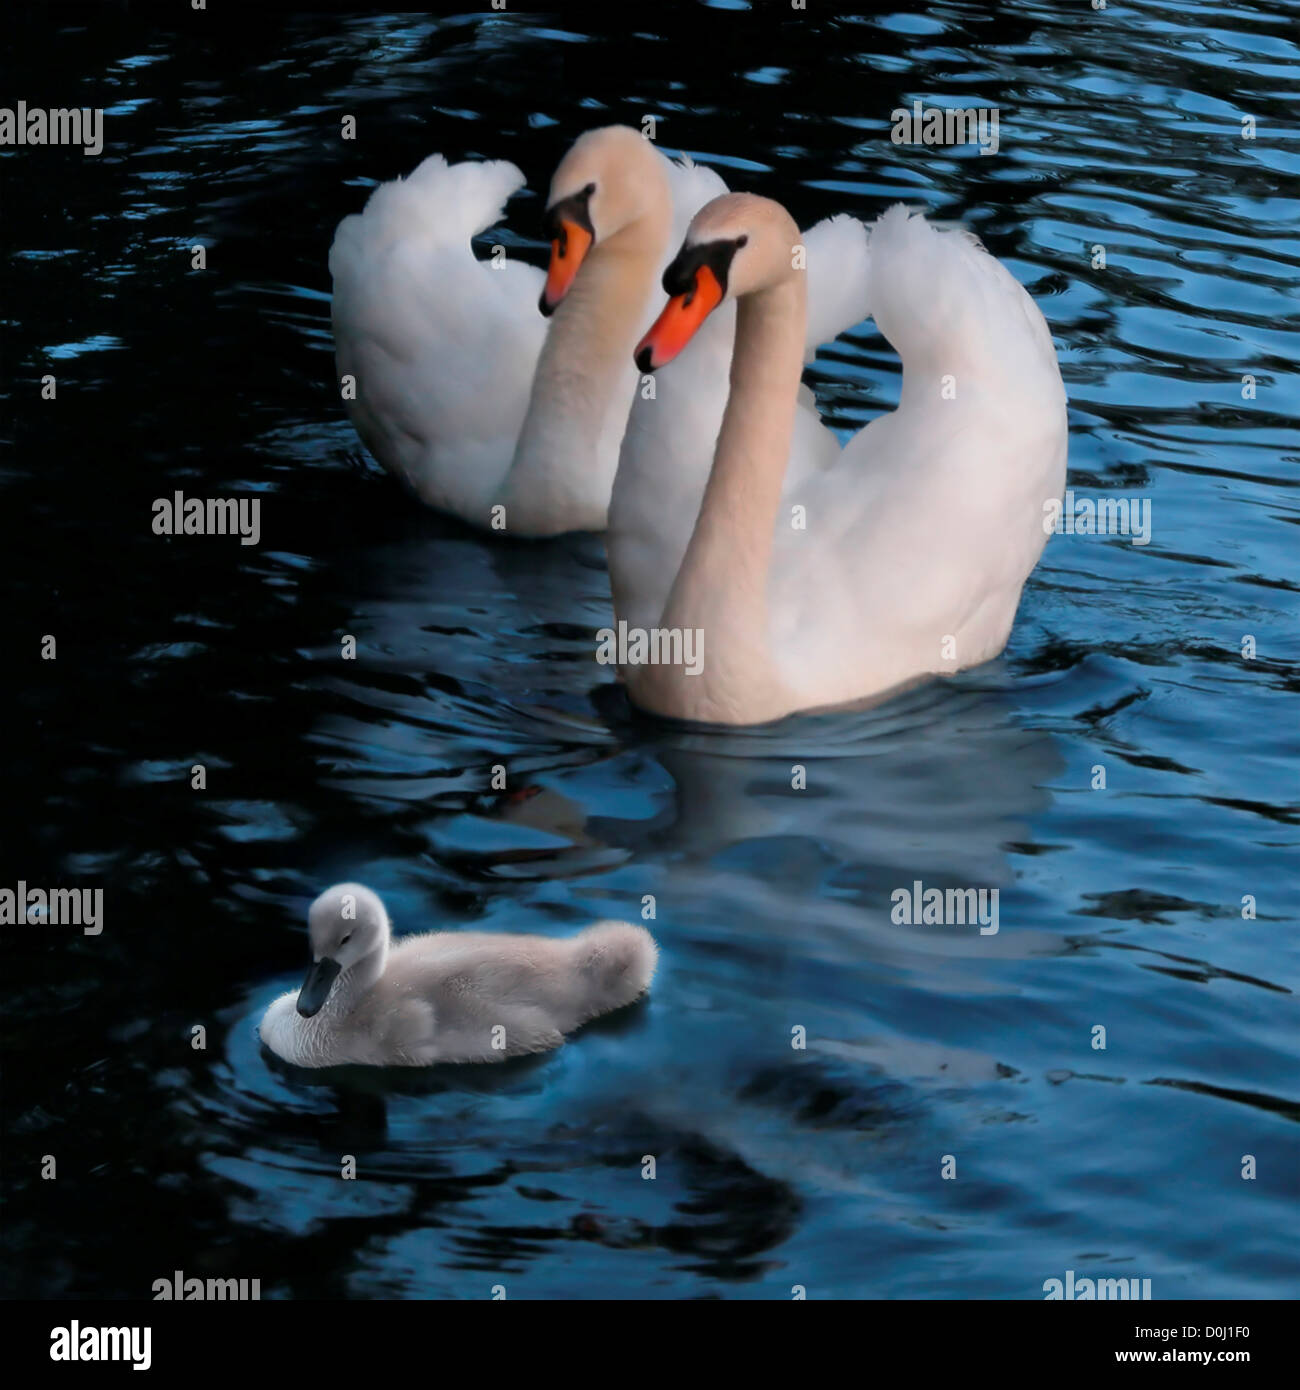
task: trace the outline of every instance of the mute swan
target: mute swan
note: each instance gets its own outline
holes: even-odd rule
[[[675,573],[702,492],[725,399],[732,333],[723,316],[700,341],[695,376],[683,372],[671,383],[664,409],[642,411],[623,465],[619,453],[639,377],[628,355],[646,320],[657,280],[696,211],[727,188],[713,169],[667,158],[632,128],[614,126],[584,133],[560,163],[551,182],[545,221],[553,240],[547,275],[520,261],[474,258],[469,238],[497,222],[524,176],[508,162],[447,164],[441,154],[428,157],[409,177],[375,188],[364,210],[342,220],[330,250],[337,371],[356,380],[348,409],[360,439],[383,466],[405,480],[425,503],[485,529],[523,537],[605,528],[616,470],[623,468],[621,518],[637,545],[621,549],[632,571],[623,588],[645,593]],[[828,240],[841,254],[819,256],[827,272],[812,279],[809,353],[867,313],[857,286],[865,260],[843,234],[851,219],[834,219],[808,232],[810,244]],[[688,498],[683,508],[664,504],[677,496]]]
[[[343,1065],[416,1066],[447,1062],[491,1062],[559,1047],[566,1035],[594,1017],[629,1004],[648,989],[657,963],[657,947],[645,928],[619,921],[599,921],[567,939],[476,932],[428,933],[390,942],[390,921],[380,897],[363,885],[343,882],[324,891],[309,908],[309,932],[313,963],[300,990],[279,996],[268,1008],[259,1028],[261,1040],[284,1061],[307,1068]]]
[[[635,351],[639,368],[654,372],[674,359],[718,305],[737,301],[731,388],[710,472],[689,542],[655,626],[703,633],[702,671],[690,676],[682,665],[638,665],[624,671],[633,701],[661,715],[713,723],[753,724],[890,691],[917,679],[979,664],[997,654],[1006,643],[1022,587],[1045,545],[1044,503],[1062,493],[1068,435],[1064,391],[1048,328],[1027,292],[967,233],[938,231],[900,206],[881,215],[871,232],[866,288],[876,324],[902,357],[904,373],[898,409],[869,423],[824,470],[791,457],[806,331],[806,275],[795,255],[799,231],[780,204],[750,195],[727,194],[701,208],[662,282],[671,299]],[[786,498],[802,515],[783,506],[783,483],[790,464],[803,468],[802,482]]]
[[[713,171],[672,162],[632,128],[613,126],[585,132],[563,158],[551,182],[545,218],[552,242],[549,272],[498,256],[479,262],[469,239],[501,219],[506,201],[525,181],[517,166],[503,161],[449,165],[440,154],[428,158],[407,178],[376,187],[363,212],[342,219],[330,251],[337,369],[355,380],[355,398],[347,403],[356,431],[378,462],[408,482],[422,501],[481,528],[520,537],[604,529],[618,453],[638,376],[629,354],[646,320],[657,278],[668,258],[675,209],[683,230],[691,214],[726,187]]]
[[[612,493],[606,544],[615,614],[631,627],[647,630],[657,625],[689,540],[709,474],[727,400],[735,326],[735,303],[728,301],[703,320],[693,339],[689,363],[656,376],[654,395],[640,389],[629,416]],[[841,215],[821,221],[802,235],[808,267],[809,308],[803,360],[811,361],[818,345],[832,340],[867,317],[868,236],[865,226],[853,217]],[[791,502],[809,474],[826,470],[840,454],[839,439],[822,423],[812,392],[800,386],[791,463],[783,485]],[[682,222],[676,246],[686,234],[689,217]]]

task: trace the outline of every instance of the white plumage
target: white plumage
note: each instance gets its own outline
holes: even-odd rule
[[[581,136],[555,171],[547,205],[591,184],[595,240],[567,298],[549,322],[538,311],[543,272],[494,250],[485,261],[475,257],[470,239],[498,222],[525,178],[507,161],[452,164],[433,154],[408,177],[376,187],[363,211],[342,220],[330,251],[337,375],[353,379],[346,404],[358,434],[372,455],[430,506],[509,537],[605,528],[616,471],[624,470],[622,518],[636,532],[625,567],[636,602],[662,600],[662,579],[676,568],[698,505],[726,398],[734,310],[721,311],[700,336],[693,367],[670,382],[662,409],[642,400],[631,348],[652,317],[662,271],[696,212],[727,187],[717,172],[689,161],[671,161],[629,127],[606,127]],[[865,315],[865,236],[858,221],[835,217],[807,233],[809,248],[834,273],[812,277],[809,352]],[[808,455],[821,459],[835,452],[808,401]]]
[[[734,256],[727,295],[714,318],[739,301],[735,373],[703,503],[689,528],[683,559],[640,606],[614,583],[618,617],[626,604],[648,626],[692,628],[704,634],[703,672],[647,666],[625,671],[633,700],[660,713],[707,722],[752,723],[886,693],[921,678],[974,666],[998,654],[1007,640],[1023,585],[1046,543],[1045,506],[1064,486],[1067,443],[1065,395],[1048,327],[1027,292],[968,232],[938,230],[899,206],[879,217],[861,254],[843,222],[820,252],[810,235],[806,277],[792,270],[787,249],[798,233],[780,205],[745,194],[710,202],[692,221],[688,244],[748,238]],[[804,341],[835,327],[813,294],[819,274],[853,286],[904,363],[900,404],[827,456],[827,431],[812,430],[796,402]],[[709,320],[660,377],[666,390],[677,372],[695,373],[694,357]],[[619,477],[610,540],[621,547],[636,525],[621,526]],[[702,369],[714,370],[706,343]],[[611,574],[621,568],[611,548]]]
[[[591,184],[595,239],[572,289],[549,323],[538,310],[543,272],[497,252],[477,260],[470,238],[501,220],[507,200],[524,185],[523,174],[510,162],[448,164],[439,154],[426,159],[409,177],[376,187],[363,212],[342,220],[330,252],[337,371],[355,382],[349,413],[367,450],[430,506],[508,536],[555,534],[567,530],[603,530],[622,436],[637,380],[631,349],[646,323],[670,249],[672,217],[683,227],[703,203],[726,186],[707,170],[676,165],[629,127],[607,127],[583,135],[562,161],[552,182],[548,206]]]
[[[1045,547],[1044,503],[1061,495],[1065,480],[1068,430],[1065,392],[1049,330],[1038,307],[1014,277],[967,231],[939,231],[900,205],[885,212],[872,227],[867,299],[876,325],[903,361],[899,407],[875,419],[848,442],[832,469],[810,478],[795,498],[807,508],[807,530],[778,525],[772,588],[772,643],[797,708],[883,692],[927,674],[948,674],[989,660],[1006,645],[1024,584]]]
[[[499,270],[475,258],[469,239],[501,219],[506,201],[525,184],[521,171],[508,162],[449,164],[435,153],[407,178],[376,187],[363,213],[342,220],[328,258],[334,285],[333,316],[338,372],[355,378],[358,395],[348,406],[356,430],[374,458],[405,480],[428,505],[488,525],[488,509],[508,470],[525,416],[533,374],[547,328],[536,306],[544,278],[539,269],[507,257]]]
[[[389,919],[380,897],[361,884],[345,883],[330,887],[315,900],[308,915],[314,964],[301,990],[283,994],[269,1006],[260,1026],[260,1039],[284,1061],[307,1068],[343,1065],[418,1066],[444,1062],[492,1062],[558,1047],[569,1033],[595,1017],[631,1003],[648,989],[658,961],[656,944],[644,928],[615,920],[596,923],[567,939],[477,932],[438,932],[406,937],[392,944]]]
[[[629,415],[611,501],[606,544],[616,617],[646,631],[657,625],[695,525],[728,398],[736,315],[735,302],[727,300],[705,320],[683,357],[655,375],[653,396],[640,391]],[[869,263],[867,230],[857,218],[841,215],[821,221],[801,236],[808,267],[808,317],[803,356],[810,362],[820,344],[831,341],[868,316],[867,273]],[[822,422],[812,393],[801,387],[785,493],[792,499],[809,474],[824,471],[840,456],[840,441]],[[698,207],[727,191],[715,175],[675,205],[688,206],[699,197]],[[675,245],[680,245],[690,221],[686,217]]]

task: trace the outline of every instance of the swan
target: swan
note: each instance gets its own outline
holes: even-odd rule
[[[381,465],[406,481],[422,501],[484,530],[542,537],[572,530],[604,531],[619,449],[638,377],[630,353],[646,320],[659,275],[694,212],[727,187],[713,171],[669,159],[631,127],[609,126],[584,133],[561,160],[550,185],[545,218],[552,249],[547,273],[495,251],[486,262],[475,259],[469,240],[501,219],[505,203],[525,182],[519,168],[506,161],[448,163],[442,155],[429,156],[409,177],[377,186],[362,212],[342,219],[329,253],[337,368],[356,433]]]
[[[523,537],[605,530],[616,473],[623,479],[619,511],[627,566],[617,576],[623,590],[663,600],[656,588],[677,569],[706,478],[726,396],[732,333],[726,310],[700,339],[695,372],[676,375],[658,409],[649,408],[629,354],[647,319],[658,279],[697,211],[728,188],[716,171],[688,160],[672,161],[631,127],[610,126],[582,134],[563,158],[550,183],[545,221],[552,242],[548,272],[498,256],[476,260],[469,239],[497,222],[524,179],[517,166],[504,161],[448,163],[442,155],[429,156],[409,177],[376,187],[362,212],[342,219],[329,254],[338,376],[353,379],[346,404],[359,437],[382,466],[405,481],[423,502],[485,530]],[[865,231],[851,218],[823,222],[806,234],[826,272],[811,279],[808,353],[866,316],[863,282]],[[631,439],[624,440],[634,399],[638,407]]]
[[[477,932],[431,933],[406,937],[392,945],[390,920],[380,896],[362,884],[340,883],[325,890],[309,908],[309,932],[313,963],[300,990],[281,995],[268,1007],[258,1031],[264,1044],[283,1061],[306,1068],[343,1065],[420,1066],[446,1062],[486,1062],[553,1049],[584,1022],[633,1002],[648,989],[657,964],[657,947],[645,928],[620,921],[599,921],[567,939]]]
[[[627,422],[612,493],[605,541],[615,618],[646,631],[657,625],[674,578],[683,559],[707,481],[728,396],[736,306],[728,300],[702,321],[692,340],[688,365],[655,375],[653,393],[643,386],[638,392]],[[804,345],[804,362],[811,361],[819,344],[831,341],[870,315],[866,289],[868,263],[868,229],[855,217],[838,215],[819,222],[802,234],[808,269],[808,314]],[[840,454],[837,437],[823,424],[812,391],[800,385],[791,462],[782,487],[792,501],[808,474],[826,470]],[[689,226],[686,218],[674,245],[680,245]]]
[[[1047,324],[1026,291],[968,232],[939,230],[899,205],[880,215],[870,232],[865,283],[871,313],[904,364],[899,407],[867,425],[824,467],[791,454],[802,438],[798,399],[807,331],[807,280],[814,262],[797,254],[799,231],[781,204],[753,195],[727,193],[701,208],[662,280],[670,300],[635,351],[643,373],[667,367],[720,306],[736,302],[731,384],[708,478],[685,547],[653,626],[703,634],[702,671],[691,676],[681,664],[635,665],[623,671],[632,701],[655,714],[708,723],[746,725],[889,693],[929,675],[952,673],[993,658],[1006,644],[1023,585],[1046,544],[1045,503],[1062,494],[1067,448],[1065,393]]]

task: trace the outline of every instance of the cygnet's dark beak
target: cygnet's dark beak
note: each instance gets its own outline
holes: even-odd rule
[[[342,968],[338,962],[329,958],[322,958],[310,967],[299,993],[296,1006],[298,1013],[304,1017],[312,1017],[317,1013],[326,1001],[332,985]]]

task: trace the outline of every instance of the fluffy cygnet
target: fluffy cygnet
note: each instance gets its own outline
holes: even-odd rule
[[[619,921],[599,921],[567,939],[476,932],[437,932],[405,937],[392,945],[389,917],[379,896],[361,884],[345,883],[326,889],[309,908],[309,932],[313,963],[300,990],[282,995],[270,1005],[259,1028],[262,1041],[285,1062],[309,1068],[342,1065],[416,1066],[447,1062],[484,1062],[556,1048],[570,1032],[591,1019],[630,1003],[647,990],[656,968],[657,947],[645,928]]]

